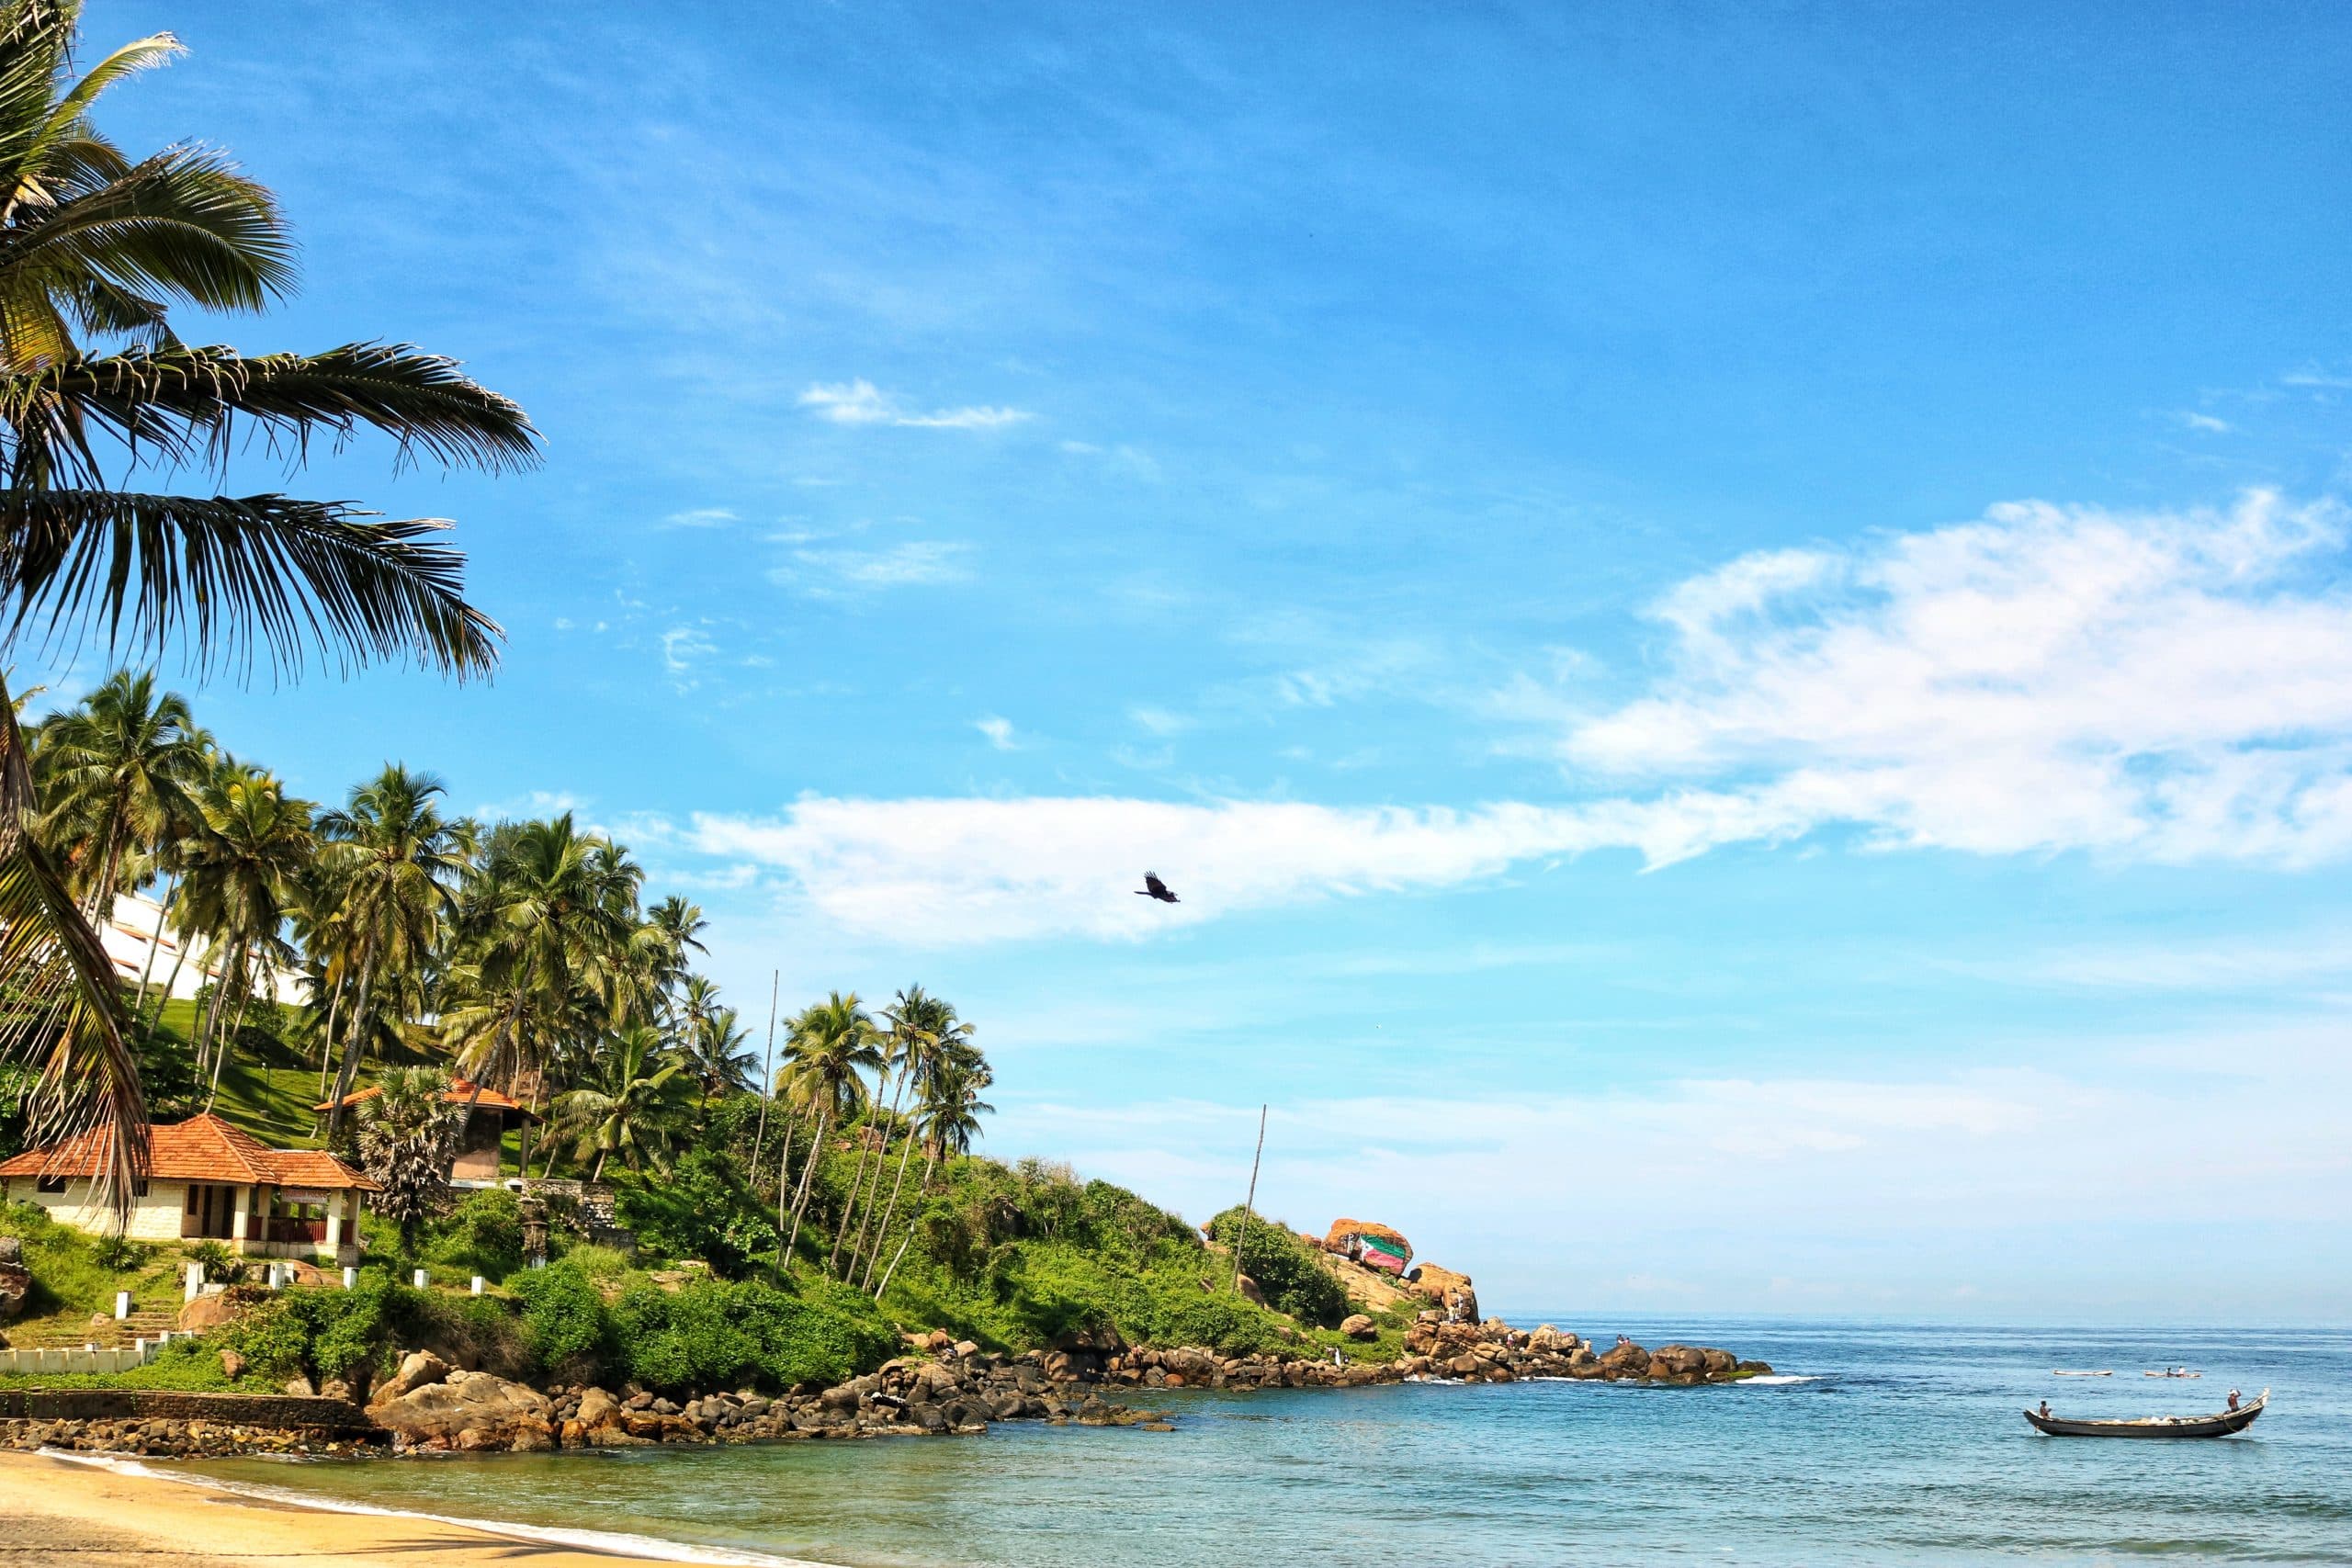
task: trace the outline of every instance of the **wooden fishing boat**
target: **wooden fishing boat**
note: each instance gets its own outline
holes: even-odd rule
[[[2030,1425],[2045,1435],[2056,1437],[2093,1437],[2143,1438],[2218,1438],[2236,1434],[2248,1428],[2266,1407],[2269,1391],[2267,1387],[2260,1395],[2235,1410],[2198,1416],[2160,1416],[2111,1420],[2078,1420],[2042,1416],[2031,1408],[2022,1412]]]
[[[2096,1377],[2109,1377],[2112,1375],[2112,1370],[2054,1370],[2052,1375],[2062,1377],[2089,1378]]]

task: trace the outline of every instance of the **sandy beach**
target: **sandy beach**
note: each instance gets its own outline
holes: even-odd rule
[[[574,1548],[418,1518],[324,1511],[34,1454],[0,1453],[0,1566],[68,1562],[89,1568],[167,1568],[198,1565],[300,1562],[336,1565],[510,1563],[526,1559],[542,1568],[585,1568],[595,1563],[642,1562],[646,1558]]]

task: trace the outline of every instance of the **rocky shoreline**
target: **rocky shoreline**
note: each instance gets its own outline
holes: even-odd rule
[[[1174,1413],[1138,1408],[1113,1397],[1166,1389],[1351,1388],[1408,1381],[1505,1382],[1539,1377],[1681,1385],[1733,1382],[1771,1371],[1717,1348],[1668,1344],[1651,1350],[1623,1340],[1602,1354],[1577,1336],[1545,1325],[1528,1332],[1501,1322],[1450,1323],[1430,1312],[1407,1334],[1405,1356],[1392,1361],[1345,1363],[1292,1356],[1221,1357],[1209,1349],[1129,1348],[1102,1331],[1069,1337],[1050,1349],[1006,1357],[937,1333],[910,1337],[909,1352],[870,1373],[831,1387],[802,1386],[775,1396],[741,1389],[675,1401],[641,1391],[556,1385],[547,1390],[450,1365],[430,1350],[413,1351],[361,1407],[339,1401],[106,1392],[124,1409],[72,1414],[77,1401],[50,1396],[64,1408],[51,1415],[0,1413],[0,1450],[62,1449],[175,1458],[268,1453],[341,1455],[513,1451],[978,1434],[1008,1420],[1171,1431]],[[342,1423],[319,1418],[338,1407],[349,1415]]]

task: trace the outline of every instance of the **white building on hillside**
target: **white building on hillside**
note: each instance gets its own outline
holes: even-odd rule
[[[198,938],[182,961],[179,932],[165,919],[161,905],[141,894],[130,893],[118,897],[109,920],[100,928],[99,936],[120,980],[136,987],[142,976],[151,976],[151,984],[159,987],[169,981],[173,998],[192,998],[206,986],[219,982],[232,954],[211,953],[209,944]],[[284,1005],[299,1005],[305,999],[302,975],[297,970],[271,964],[266,979],[255,990]]]

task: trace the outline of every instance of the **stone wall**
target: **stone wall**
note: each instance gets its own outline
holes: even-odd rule
[[[373,1427],[363,1412],[346,1401],[328,1398],[119,1389],[0,1390],[0,1420],[65,1421],[199,1421],[226,1426],[362,1431]]]

